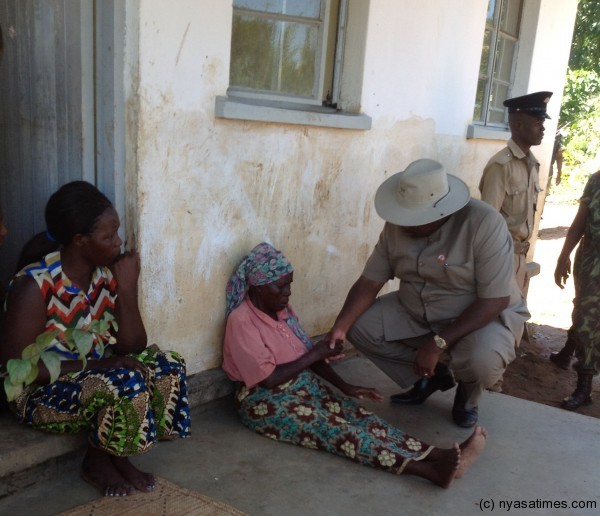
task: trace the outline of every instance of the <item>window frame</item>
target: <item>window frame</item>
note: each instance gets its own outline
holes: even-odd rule
[[[497,0],[495,4],[493,23],[490,25],[486,16],[486,24],[484,33],[491,29],[491,33],[490,50],[487,63],[487,68],[488,72],[487,77],[481,73],[481,61],[478,76],[478,83],[482,78],[486,78],[486,83],[481,108],[482,112],[479,119],[473,118],[473,126],[480,128],[485,128],[493,131],[504,130],[508,128],[508,115],[504,111],[503,122],[494,122],[489,120],[491,111],[490,98],[493,87],[496,83],[504,84],[507,88],[507,98],[510,98],[515,82],[520,41],[521,41],[521,31],[523,26],[524,0]],[[511,65],[510,77],[508,82],[504,80],[497,78],[494,75],[496,65],[499,61],[497,54],[499,46],[503,39],[513,41],[514,43],[513,54]],[[511,1],[520,2],[516,32],[516,36],[501,30],[500,25],[502,8],[505,2],[512,2]]]
[[[315,105],[237,96],[227,91],[227,95],[218,95],[215,99],[215,117],[220,119],[291,124],[354,130],[370,130],[372,126],[372,118],[361,112],[362,89],[364,82],[364,64],[367,35],[367,23],[371,0],[340,0],[339,15],[344,16],[344,23],[338,23],[336,54],[333,67],[335,71],[331,105]]]
[[[268,12],[236,7],[234,1],[233,10],[233,16],[240,15],[252,16],[261,19],[283,22],[298,22],[308,25],[313,25],[318,27],[317,43],[315,53],[315,79],[313,83],[313,91],[311,96],[292,95],[271,90],[259,90],[237,86],[231,86],[231,76],[227,95],[233,97],[270,101],[302,104],[309,105],[324,105],[324,91],[330,28],[331,4],[332,0],[322,0],[319,19],[304,18],[299,16]],[[335,48],[333,60],[337,63],[337,48]],[[340,5],[348,0],[339,0]]]

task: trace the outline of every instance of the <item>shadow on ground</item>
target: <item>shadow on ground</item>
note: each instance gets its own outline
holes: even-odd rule
[[[538,325],[529,323],[530,343],[522,342],[520,347],[517,351],[517,358],[508,367],[505,373],[502,390],[505,394],[559,408],[561,400],[570,395],[574,390],[576,383],[576,373],[573,369],[565,370],[561,369],[552,363],[548,358],[551,352],[560,350],[563,346],[566,339],[566,330],[546,325]],[[592,396],[596,398],[597,402],[577,410],[578,413],[593,417],[600,418],[600,378],[596,376]]]

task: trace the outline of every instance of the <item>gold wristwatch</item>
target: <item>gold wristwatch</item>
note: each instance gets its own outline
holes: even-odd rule
[[[435,344],[437,348],[443,351],[447,349],[447,344],[445,340],[440,336],[436,334],[433,336]]]

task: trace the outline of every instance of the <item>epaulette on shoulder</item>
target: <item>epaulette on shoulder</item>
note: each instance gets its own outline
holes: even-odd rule
[[[512,160],[513,156],[512,152],[507,148],[504,148],[499,152],[492,158],[492,161],[501,165],[505,165]]]

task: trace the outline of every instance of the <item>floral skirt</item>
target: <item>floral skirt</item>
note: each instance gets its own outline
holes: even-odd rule
[[[324,450],[372,467],[385,470],[400,475],[410,460],[423,460],[433,447],[403,432],[386,421],[367,411],[352,399],[339,395],[326,385],[310,370],[305,370],[293,379],[272,389],[256,386],[250,389],[242,386],[236,394],[236,407],[243,424],[252,430],[267,437],[309,448]]]
[[[40,430],[61,433],[74,433],[84,430],[89,430],[89,440],[92,445],[116,456],[136,455],[146,452],[160,439],[184,438],[190,435],[190,416],[186,381],[185,362],[177,352],[163,352],[154,344],[139,354],[129,355],[146,365],[147,374],[123,368],[100,370],[90,370],[62,375],[53,383],[43,386],[33,386],[27,389],[10,405],[20,421]]]

